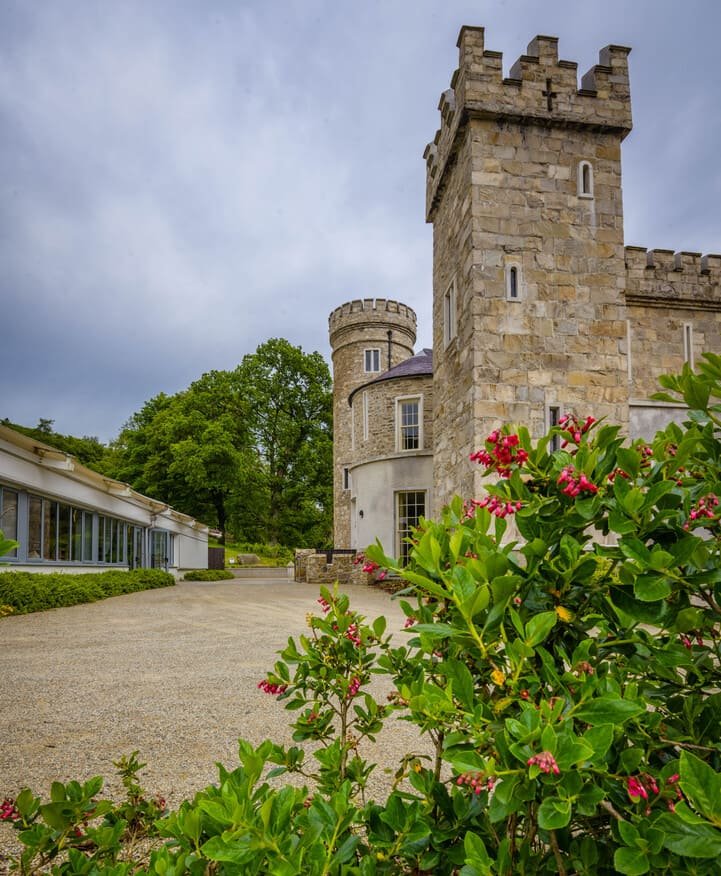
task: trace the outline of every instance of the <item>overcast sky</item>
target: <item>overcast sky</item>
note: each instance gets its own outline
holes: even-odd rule
[[[438,126],[438,100],[457,64],[456,38],[462,24],[486,26],[486,48],[502,52],[505,73],[538,32],[560,37],[560,57],[579,62],[579,76],[597,61],[599,49],[610,43],[629,45],[634,129],[623,145],[626,244],[707,252],[721,252],[721,68],[719,48],[721,5],[717,0],[545,0],[217,0],[46,0],[0,0],[0,373],[2,377],[0,415],[30,426],[50,417],[57,431],[113,439],[128,418],[157,392],[176,392],[210,369],[229,369],[271,336],[329,355],[326,317],[334,307],[354,297],[394,297],[417,309],[420,346],[431,346],[431,227],[424,223],[425,147]]]

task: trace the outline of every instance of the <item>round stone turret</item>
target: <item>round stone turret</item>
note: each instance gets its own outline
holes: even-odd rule
[[[350,544],[350,504],[351,498],[349,469],[353,461],[353,450],[350,395],[353,390],[366,383],[413,355],[417,321],[415,311],[404,304],[391,299],[371,299],[352,300],[335,309],[329,316],[329,329],[333,369],[334,391],[334,546],[338,548],[356,547]]]

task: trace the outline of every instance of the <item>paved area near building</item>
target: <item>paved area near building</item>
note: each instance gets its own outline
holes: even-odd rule
[[[240,735],[257,743],[266,738],[289,743],[288,719],[292,716],[272,697],[257,690],[257,683],[271,667],[288,637],[306,632],[306,612],[319,613],[315,586],[280,580],[238,580],[213,583],[182,582],[175,587],[112,598],[102,602],[0,620],[0,704],[0,796],[13,795],[25,784],[46,795],[52,780],[85,779],[97,774],[113,777],[113,760],[138,748],[146,764],[143,784],[175,805],[217,778],[216,761],[232,767],[237,763],[237,739]],[[370,588],[349,586],[350,603],[370,619],[384,613],[390,631],[402,628],[403,614],[387,594]],[[385,731],[373,759],[393,767],[404,750],[421,748],[415,728],[397,721]],[[388,780],[379,769],[374,788],[381,793]],[[375,691],[380,700],[391,687],[381,678]]]

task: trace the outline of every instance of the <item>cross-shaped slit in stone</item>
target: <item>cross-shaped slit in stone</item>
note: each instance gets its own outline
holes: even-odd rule
[[[551,90],[552,81],[551,78],[546,78],[546,89],[541,94],[547,98],[547,107],[550,112],[553,108],[553,98],[557,96],[556,92]]]

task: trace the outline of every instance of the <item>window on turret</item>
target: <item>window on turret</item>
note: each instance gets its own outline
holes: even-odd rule
[[[593,173],[593,167],[589,161],[581,161],[578,166],[578,197],[583,198],[590,199],[594,197]]]
[[[397,445],[398,451],[418,450],[422,448],[422,400],[419,396],[411,398],[397,398],[396,403]]]
[[[457,334],[457,297],[455,279],[450,285],[444,296],[443,311],[444,341],[444,346],[448,346],[451,341]]]
[[[351,485],[350,476],[350,470],[347,466],[343,468],[343,490],[349,490]]]
[[[380,348],[372,348],[364,350],[364,369],[366,373],[380,372]]]
[[[368,394],[365,390],[362,395],[363,415],[363,441],[368,440],[369,434],[369,403]]]
[[[506,298],[510,301],[519,301],[522,297],[521,269],[519,265],[515,264],[510,264],[506,266]]]
[[[693,325],[690,323],[683,323],[683,349],[684,361],[693,369],[694,363],[693,336]]]

